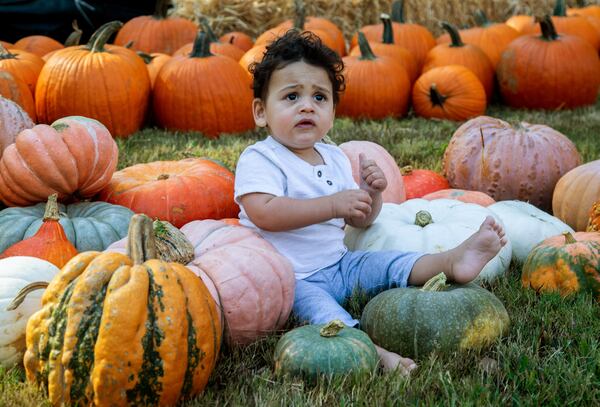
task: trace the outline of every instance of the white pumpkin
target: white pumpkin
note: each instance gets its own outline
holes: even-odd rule
[[[506,234],[510,240],[512,245],[512,257],[519,262],[523,263],[534,246],[549,237],[562,234],[564,232],[574,233],[573,229],[559,219],[526,202],[515,200],[497,202],[487,207],[492,211],[503,221]]]
[[[31,315],[41,309],[41,298],[44,290],[32,291],[16,309],[10,311],[5,310],[22,288],[31,283],[40,281],[49,282],[60,271],[57,267],[49,262],[41,259],[25,256],[15,256],[0,260],[0,365],[8,367],[21,363],[25,349],[25,337],[27,320]]]
[[[378,217],[372,225],[364,229],[346,227],[345,243],[350,250],[364,250],[375,251],[384,250],[417,251],[429,253],[437,253],[449,250],[457,246],[478,230],[481,224],[488,215],[494,216],[502,225],[501,220],[488,209],[479,205],[448,199],[439,199],[431,201],[420,199],[413,199],[400,204],[384,204]],[[510,265],[512,249],[509,240],[496,256],[488,262],[476,280],[491,281],[506,273]],[[431,215],[432,223],[422,226],[415,224],[415,219],[419,211],[425,211]]]

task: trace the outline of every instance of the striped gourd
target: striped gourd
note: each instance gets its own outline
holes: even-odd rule
[[[143,215],[135,215],[132,219],[129,232],[128,256],[118,253],[84,252],[73,258],[50,283],[42,298],[42,308],[28,320],[26,336],[27,350],[24,359],[27,378],[47,387],[51,404],[100,405],[170,405],[202,391],[214,366],[221,341],[221,328],[215,304],[203,283],[183,265],[157,260],[151,220]]]

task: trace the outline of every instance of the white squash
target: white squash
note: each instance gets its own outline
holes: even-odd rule
[[[364,229],[360,229],[347,226],[346,230],[345,243],[350,250],[366,250],[373,251],[384,250],[417,251],[429,253],[437,253],[449,250],[457,246],[478,230],[481,224],[488,215],[494,216],[502,225],[501,220],[488,209],[482,206],[449,199],[439,199],[431,201],[420,199],[413,199],[400,204],[384,204],[379,216],[372,225]],[[512,249],[509,240],[496,256],[488,262],[476,280],[491,281],[506,273],[510,265]],[[431,215],[432,223],[422,226],[415,224],[416,214],[421,211],[425,211]]]
[[[0,365],[9,367],[22,362],[23,355],[26,348],[25,343],[25,337],[27,320],[32,314],[41,309],[41,299],[44,289],[31,292],[17,308],[11,311],[6,309],[22,288],[31,283],[41,281],[50,282],[59,271],[57,267],[49,262],[41,259],[25,256],[15,256],[0,260]]]
[[[504,223],[505,231],[512,244],[512,257],[518,262],[523,263],[534,246],[549,237],[562,234],[564,232],[574,233],[573,229],[561,220],[526,202],[515,200],[509,200],[505,201],[500,201],[488,206]]]

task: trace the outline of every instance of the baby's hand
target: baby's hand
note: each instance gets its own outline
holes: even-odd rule
[[[334,218],[342,218],[346,219],[350,218],[359,219],[364,219],[370,214],[372,201],[371,196],[366,191],[359,189],[353,189],[351,190],[345,190],[331,195],[334,215]]]
[[[367,159],[364,153],[359,153],[359,165],[361,182],[359,187],[371,194],[377,192],[381,193],[386,189],[387,185],[386,177],[381,169],[374,160]]]

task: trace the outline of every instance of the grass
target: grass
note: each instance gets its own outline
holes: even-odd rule
[[[308,405],[313,406],[386,405],[600,405],[600,307],[591,296],[584,294],[563,299],[557,295],[542,295],[530,290],[523,290],[520,285],[520,265],[513,264],[507,276],[487,287],[504,303],[511,318],[511,328],[509,334],[484,351],[464,354],[436,354],[419,361],[419,369],[408,379],[394,374],[384,375],[379,373],[359,379],[349,377],[332,380],[323,379],[314,384],[276,377],[272,370],[272,354],[280,333],[274,334],[244,348],[224,348],[204,394],[183,404],[188,406],[223,405]],[[434,121],[410,117],[402,120],[390,119],[378,122],[337,119],[330,136],[337,143],[355,139],[376,141],[387,148],[399,164],[440,170],[443,152],[458,123]],[[120,156],[119,168],[142,162],[200,156],[219,159],[234,170],[238,154],[246,147],[263,136],[258,132],[224,136],[218,140],[208,140],[195,133],[171,133],[156,129],[146,129],[125,140],[119,140]],[[524,121],[546,124],[560,131],[575,142],[585,162],[600,159],[600,101],[595,106],[571,111],[547,112],[517,111],[492,105],[487,114],[512,122]],[[25,382],[23,371],[17,368],[8,371],[0,369],[0,406],[31,406],[46,405],[44,394]],[[358,317],[366,299],[356,296],[347,306]]]

